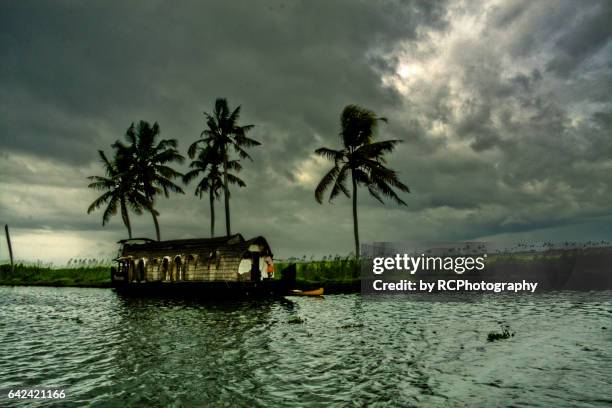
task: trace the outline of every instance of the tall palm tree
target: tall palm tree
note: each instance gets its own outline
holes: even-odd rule
[[[403,192],[409,192],[409,188],[400,181],[395,170],[385,167],[386,161],[383,154],[392,152],[401,140],[374,141],[375,131],[379,122],[387,122],[386,118],[378,117],[374,112],[356,105],[347,105],[341,115],[341,134],[343,148],[339,150],[324,148],[317,149],[315,153],[334,162],[334,166],[325,175],[319,183],[315,190],[315,199],[321,204],[325,190],[332,186],[329,198],[330,202],[341,193],[350,198],[351,194],[346,185],[347,176],[351,178],[352,186],[353,217],[355,245],[355,256],[359,259],[359,234],[357,208],[357,186],[364,186],[375,199],[384,204],[382,196],[389,198],[401,205],[407,205],[393,190],[393,186]]]
[[[208,192],[209,196],[211,219],[210,223],[211,233],[211,237],[214,237],[215,218],[214,201],[220,199],[220,192],[223,187],[223,173],[220,169],[223,163],[222,157],[219,152],[209,147],[199,149],[199,153],[196,159],[191,162],[190,167],[192,169],[183,176],[184,183],[187,184],[203,173],[203,176],[196,187],[195,193],[201,200],[203,193]],[[228,183],[237,185],[241,187],[246,187],[244,181],[235,175],[228,172],[227,177]],[[227,162],[227,168],[238,173],[242,168],[238,160],[231,160]]]
[[[156,121],[152,126],[147,121],[140,121],[136,127],[133,123],[127,130],[125,136],[128,146],[119,141],[113,145],[117,150],[119,155],[123,157],[130,163],[129,172],[136,182],[136,188],[144,194],[148,201],[147,210],[151,213],[155,227],[157,240],[161,240],[158,218],[159,212],[154,208],[156,196],[161,193],[168,198],[170,192],[185,194],[182,188],[172,181],[183,175],[169,166],[175,162],[180,163],[184,162],[184,157],[178,152],[176,139],[163,139],[158,142],[155,141],[160,134],[160,127]]]
[[[120,211],[123,222],[128,231],[129,238],[132,238],[132,232],[128,208],[138,215],[142,214],[142,209],[148,207],[148,199],[134,187],[136,183],[127,170],[129,163],[120,156],[116,155],[112,162],[108,159],[103,151],[99,149],[98,153],[104,166],[105,176],[91,176],[87,178],[92,181],[87,187],[100,191],[105,191],[102,195],[97,198],[89,207],[87,211],[88,214],[101,207],[106,204],[106,208],[103,214],[102,225],[105,225],[109,220],[111,216],[117,214],[117,206],[119,206]]]
[[[194,157],[199,144],[202,143],[219,152],[222,158],[222,164],[226,228],[226,234],[231,236],[228,176],[229,150],[233,149],[241,159],[247,158],[252,160],[250,156],[245,149],[260,145],[260,142],[246,136],[247,132],[252,129],[255,125],[246,125],[242,126],[238,125],[241,107],[231,110],[225,98],[216,98],[214,110],[212,113],[203,112],[206,118],[206,128],[201,132],[200,139],[193,143],[189,148],[188,153],[191,159]]]

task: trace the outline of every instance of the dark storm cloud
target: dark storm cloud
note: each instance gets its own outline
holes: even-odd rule
[[[425,174],[411,183],[415,195],[409,202],[411,209],[452,208],[458,213],[470,211],[477,216],[464,215],[460,233],[465,237],[542,228],[609,214],[606,200],[610,198],[608,177],[611,142],[609,125],[599,119],[608,117],[611,111],[610,97],[594,87],[596,83],[605,88],[610,86],[610,28],[588,27],[589,22],[597,22],[608,6],[602,3],[546,2],[510,2],[479,15],[471,5],[453,15],[457,27],[451,27],[450,39],[442,37],[432,47],[432,56],[423,63],[418,57],[408,58],[407,65],[423,66],[436,72],[430,78],[423,74],[407,85],[406,96],[416,113],[413,117],[426,132],[416,131],[426,139],[437,133],[436,142],[417,140],[427,150],[419,152],[427,158],[412,163],[407,174]],[[547,70],[560,55],[571,55],[575,72],[568,78],[557,79],[558,73]],[[582,43],[583,52],[571,53],[568,38],[573,38],[572,48]],[[462,148],[458,139],[466,141],[475,155]],[[465,25],[473,26],[466,32]]]
[[[612,3],[608,2],[604,2],[592,8],[588,14],[576,21],[569,31],[563,33],[559,38],[556,43],[559,53],[547,64],[547,68],[562,76],[567,76],[581,64],[586,61],[608,43],[612,37],[612,31],[609,24],[612,20]],[[610,56],[607,61],[610,62]]]
[[[570,235],[574,224],[595,233],[603,216],[609,214],[612,108],[608,89],[612,89],[610,3],[605,1],[507,1],[429,2],[425,1],[332,1],[166,2],[17,2],[0,4],[0,141],[0,218],[25,231],[41,229],[75,231],[88,238],[100,230],[100,214],[84,215],[96,193],[86,190],[86,176],[100,172],[96,149],[108,149],[134,120],[160,121],[163,136],[177,138],[182,152],[201,133],[204,111],[211,109],[215,96],[227,96],[231,105],[243,105],[242,122],[257,124],[252,136],[263,142],[242,174],[249,187],[231,192],[234,227],[247,236],[265,234],[279,255],[346,253],[351,249],[350,201],[342,199],[321,208],[313,199],[313,187],[329,164],[311,156],[319,146],[339,147],[339,113],[347,103],[362,104],[391,119],[379,131],[383,138],[402,138],[405,142],[389,161],[411,188],[407,207],[382,206],[362,193],[359,199],[363,240],[424,239],[461,239],[560,228]],[[193,186],[188,186],[185,195],[159,201],[163,238],[205,236],[208,232],[208,203],[193,196]],[[136,235],[152,235],[152,222],[147,215],[133,219]],[[125,232],[119,220],[114,218],[105,229],[119,238]],[[223,221],[218,216],[216,229],[223,231]]]
[[[0,73],[4,90],[0,96],[5,120],[0,130],[7,148],[78,163],[92,160],[91,144],[108,144],[135,119],[157,119],[173,136],[186,141],[193,139],[202,120],[196,115],[211,105],[215,96],[224,95],[246,107],[252,118],[291,130],[291,150],[299,150],[307,144],[312,131],[335,131],[335,118],[329,116],[349,101],[391,103],[394,94],[380,90],[380,80],[367,63],[367,50],[373,47],[391,47],[398,39],[415,38],[417,27],[439,23],[443,9],[435,2],[418,3],[322,2],[190,2],[92,3],[23,2],[3,6],[1,47],[3,63]],[[183,126],[185,122],[193,123],[187,133]]]

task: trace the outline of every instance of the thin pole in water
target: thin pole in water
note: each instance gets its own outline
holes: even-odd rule
[[[5,231],[7,242],[9,254],[11,265],[11,272],[14,272],[14,267],[13,254],[11,242],[10,237],[8,224],[5,224]]]

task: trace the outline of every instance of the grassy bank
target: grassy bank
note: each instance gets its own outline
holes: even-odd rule
[[[17,264],[11,273],[10,265],[0,265],[0,285],[24,285],[57,286],[90,287],[110,287],[110,269],[106,266],[80,267],[70,268],[66,267],[60,268],[56,268],[34,265]]]
[[[541,281],[541,287],[556,287],[559,283],[573,282],[573,286],[582,287],[586,289],[612,286],[612,274],[608,268],[612,263],[612,247],[563,250],[554,250],[542,252],[520,252],[488,255],[486,276],[507,280],[531,279]],[[18,264],[12,273],[9,265],[0,265],[0,285],[32,285],[94,287],[110,287],[110,266],[98,263],[87,265],[77,264],[72,266],[54,267],[47,265],[34,265]],[[337,257],[332,259],[322,260],[298,260],[276,261],[276,279],[280,279],[282,270],[292,263],[296,263],[296,273],[297,287],[306,288],[325,287],[327,293],[350,292],[360,291],[360,262],[354,259]],[[422,274],[417,277],[434,276],[430,274]],[[466,273],[463,277],[468,277],[474,274]]]
[[[52,286],[101,287],[110,287],[110,266],[72,267],[55,267],[21,264],[16,264],[13,273],[9,265],[0,265],[0,285],[29,285]],[[329,288],[348,288],[353,286],[358,289],[360,269],[359,263],[353,259],[336,259],[338,260],[297,262],[296,264],[298,284],[304,286],[325,286]],[[276,278],[280,279],[280,271],[288,266],[291,262],[279,262],[275,264]]]
[[[16,264],[13,273],[10,269],[10,265],[0,265],[0,285],[31,285],[54,286],[99,287],[110,287],[110,266],[69,267],[55,267],[21,264]],[[360,264],[353,259],[334,259],[336,260],[305,261],[296,263],[298,284],[305,287],[324,286],[330,289],[336,289],[340,291],[359,289]],[[275,266],[277,279],[280,279],[280,271],[293,262],[277,262]]]
[[[296,262],[296,282],[298,287],[303,288],[325,287],[326,293],[359,292],[361,285],[360,276],[361,266],[360,262],[351,258],[339,258],[330,260],[316,260],[300,262]],[[275,278],[279,280],[281,276],[280,272],[292,262],[276,262],[275,267],[276,272]]]

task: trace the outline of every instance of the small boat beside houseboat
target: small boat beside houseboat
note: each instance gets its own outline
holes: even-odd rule
[[[324,294],[324,289],[325,288],[321,287],[320,288],[309,290],[304,290],[294,289],[289,292],[288,295],[293,296],[309,296],[322,297]]]
[[[111,278],[113,287],[124,292],[154,293],[163,294],[197,294],[216,297],[230,295],[250,296],[287,294],[295,282],[295,270],[282,275],[284,279],[274,279],[273,254],[266,238],[259,236],[246,241],[240,233],[235,235],[211,238],[156,241],[144,238],[118,241],[120,245],[116,266],[111,269]]]

